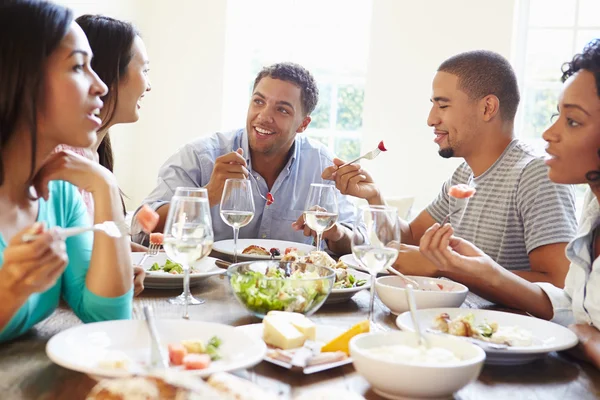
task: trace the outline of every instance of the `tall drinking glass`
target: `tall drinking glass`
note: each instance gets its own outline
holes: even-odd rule
[[[184,311],[183,318],[188,318],[188,304],[202,304],[205,300],[194,299],[190,294],[189,283],[190,265],[197,263],[207,256],[211,251],[214,239],[208,199],[203,197],[174,196],[171,201],[165,226],[163,246],[169,258],[182,265],[184,272],[184,283],[183,302],[180,296],[169,301],[173,304],[184,305]]]
[[[250,182],[248,179],[227,179],[224,188],[220,205],[220,214],[222,219],[225,223],[233,228],[234,244],[234,263],[237,263],[237,254],[238,256],[237,242],[240,228],[246,226],[254,217],[255,209]]]
[[[373,312],[376,275],[392,265],[398,256],[398,249],[392,246],[391,242],[400,242],[400,230],[399,221],[396,208],[384,206],[362,206],[358,211],[355,221],[352,243],[352,251],[355,257],[358,261],[371,275],[371,285],[369,311],[369,319],[372,329],[377,326],[373,317]],[[365,238],[359,231],[362,223],[366,228]]]

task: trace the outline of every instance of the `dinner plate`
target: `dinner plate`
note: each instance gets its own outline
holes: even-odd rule
[[[352,274],[358,280],[364,280],[368,281],[363,285],[358,287],[334,289],[332,289],[324,304],[333,304],[342,303],[348,301],[357,293],[361,291],[370,289],[371,285],[371,276],[368,274],[357,270],[349,269],[348,273]]]
[[[364,272],[368,274],[369,274],[369,271],[361,265],[360,264],[356,259],[353,254],[347,254],[340,257],[339,260],[343,261],[343,262],[351,268]],[[378,275],[383,275],[390,274],[386,271],[381,271],[383,272],[378,273]]]
[[[146,373],[150,358],[150,337],[145,320],[117,320],[79,325],[61,332],[51,338],[46,347],[46,353],[53,362],[68,369],[85,373],[96,379],[105,377],[114,378]],[[179,370],[183,373],[205,377],[217,372],[230,371],[252,367],[261,361],[266,353],[266,346],[262,340],[231,326],[215,323],[179,319],[175,320],[155,320],[161,347],[166,351],[168,343],[178,343],[184,340],[199,339],[206,343],[215,335],[222,341],[219,351],[222,358],[212,362],[207,369],[184,371],[181,366],[168,368],[172,370]],[[125,362],[124,368],[110,368],[106,363]]]
[[[157,263],[162,266],[168,259],[167,254],[162,252],[154,256],[148,257],[144,263],[143,267],[146,271],[146,276],[144,280],[144,284],[145,288],[160,289],[183,289],[183,274],[172,274],[161,271],[148,271],[153,264]],[[194,266],[199,272],[190,274],[190,287],[195,286],[199,284],[204,280],[212,276],[223,274],[227,271],[214,265],[217,259],[210,257],[206,257]],[[143,252],[134,252],[130,254],[134,265],[139,262],[145,253]]]
[[[345,330],[336,326],[322,325],[316,325],[316,335],[315,342],[323,345],[343,333]],[[311,374],[345,365],[352,363],[352,359],[349,357],[340,361],[312,366],[308,366],[303,369],[303,374]],[[249,336],[262,342],[263,332],[263,324],[253,324],[237,327],[236,329],[241,330]],[[264,360],[268,362],[282,367],[287,369],[291,369],[291,364],[280,360],[269,357],[267,353],[265,353]]]
[[[305,244],[286,241],[266,239],[238,239],[237,247],[238,251],[238,261],[246,261],[270,259],[270,255],[268,256],[246,254],[242,254],[242,251],[247,247],[251,245],[261,246],[268,251],[272,248],[279,248],[281,255],[273,258],[280,259],[284,254],[287,247],[295,247],[302,253],[306,254],[316,249],[314,246]],[[232,257],[234,254],[233,239],[215,242],[213,245],[213,251]]]
[[[545,320],[527,316],[491,310],[456,308],[436,308],[430,309],[417,310],[417,319],[422,329],[435,328],[435,318],[445,312],[453,319],[460,315],[474,314],[475,324],[486,321],[490,323],[497,323],[499,327],[516,327],[531,333],[533,341],[531,346],[509,346],[503,349],[496,349],[483,345],[486,355],[486,363],[494,365],[517,365],[527,363],[543,357],[550,352],[564,350],[574,347],[578,342],[577,336],[571,331],[565,327]],[[413,331],[414,327],[409,311],[398,316],[396,323],[399,329]]]

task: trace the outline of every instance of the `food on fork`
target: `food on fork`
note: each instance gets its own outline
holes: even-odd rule
[[[384,145],[384,142],[382,141],[380,141],[378,145],[378,149],[382,151],[387,151],[387,150]]]
[[[274,203],[274,198],[271,192],[268,192],[266,196],[266,205],[268,206]]]
[[[476,189],[465,184],[459,184],[451,187],[448,191],[448,195],[455,198],[460,199],[466,199],[471,197],[476,193]]]
[[[150,239],[149,239],[151,244],[160,245],[162,245],[164,240],[164,234],[162,233],[156,232],[150,234]]]
[[[159,215],[150,207],[145,203],[136,214],[136,219],[140,224],[143,231],[149,234],[155,229],[159,220]]]
[[[255,255],[270,256],[271,254],[266,248],[256,245],[251,245],[247,247],[242,251],[242,254]]]

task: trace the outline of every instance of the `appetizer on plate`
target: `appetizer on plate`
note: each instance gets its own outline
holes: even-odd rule
[[[367,283],[367,280],[356,279],[354,275],[350,273],[347,265],[342,260],[336,261],[324,251],[313,251],[306,255],[299,255],[295,250],[287,253],[283,256],[281,261],[293,261],[306,263],[328,267],[333,269],[336,275],[334,286],[333,289],[342,289],[362,286]]]
[[[495,322],[489,322],[485,320],[478,323],[475,322],[475,316],[471,313],[464,315],[460,315],[453,319],[445,312],[435,318],[435,328],[441,332],[456,336],[469,337],[492,343],[503,344],[510,346],[533,346],[533,340],[532,333],[526,330],[513,326],[507,326],[501,327]]]
[[[220,359],[219,347],[221,346],[221,341],[218,337],[214,336],[206,344],[201,340],[197,339],[193,340],[185,340],[178,343],[172,343],[168,345],[169,360],[172,366],[184,366],[185,369],[190,370],[204,369],[210,366],[212,361]]]

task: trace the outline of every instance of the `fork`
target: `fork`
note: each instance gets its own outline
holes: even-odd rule
[[[446,215],[446,216],[442,222],[440,226],[444,226],[448,221],[451,216],[462,210],[460,208],[453,211]]]
[[[154,243],[150,243],[148,249],[140,261],[137,265],[139,265],[143,267],[143,265],[147,258],[158,255],[159,250],[161,245]]]
[[[166,356],[161,348],[158,333],[155,324],[152,307],[146,304],[143,309],[147,326],[149,332],[151,337],[150,356],[150,368],[161,368],[165,369],[169,367],[169,363]]]
[[[375,149],[359,157],[340,166],[337,168],[339,169],[354,163],[362,159],[372,160],[378,156],[382,151],[387,151],[384,146],[382,140]]]
[[[119,238],[128,234],[129,230],[127,226],[124,222],[105,221],[105,222],[86,227],[79,227],[65,228],[57,227],[52,229],[59,235],[59,237],[63,240],[69,237],[75,236],[90,231],[96,231],[103,232],[110,237]],[[25,242],[30,242],[36,239],[40,234],[29,234],[27,233],[22,235],[22,240]]]
[[[274,204],[274,199],[271,193],[269,192],[267,193],[267,197],[263,196],[258,185],[258,182],[254,179],[250,178],[251,181],[253,181],[259,196],[267,202],[267,206],[272,204],[273,202]],[[249,176],[252,176],[250,173]]]

